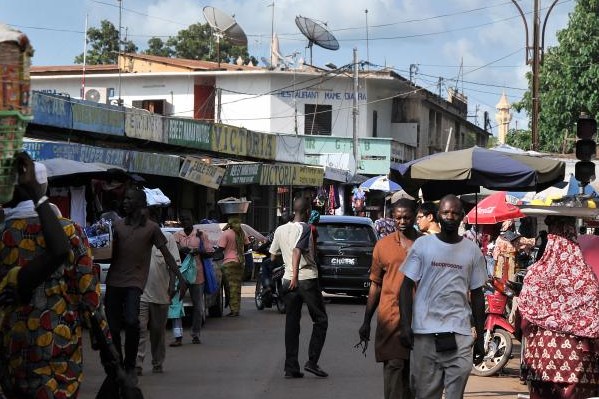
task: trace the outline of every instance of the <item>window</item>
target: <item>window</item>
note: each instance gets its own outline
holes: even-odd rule
[[[309,104],[305,104],[305,110],[304,135],[331,135],[332,131],[332,105]]]
[[[378,137],[378,113],[375,109],[373,112],[372,125],[372,137]]]
[[[163,115],[167,114],[169,112],[168,108],[168,104],[166,100],[160,99],[154,99],[150,100],[142,100],[132,101],[132,107],[148,110],[150,112]]]
[[[398,97],[394,97],[392,101],[392,106],[391,123],[403,123],[407,122],[405,115],[406,114],[404,100]]]

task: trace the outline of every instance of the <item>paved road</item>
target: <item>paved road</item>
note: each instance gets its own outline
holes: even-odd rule
[[[324,398],[338,399],[345,398],[382,398],[382,366],[375,363],[372,349],[364,356],[352,348],[357,342],[357,330],[362,320],[364,308],[363,302],[347,297],[328,297],[329,331],[320,364],[331,376],[327,379],[319,379],[309,374],[302,380],[288,380],[283,378],[284,344],[283,335],[284,317],[271,308],[258,312],[253,304],[253,287],[248,284],[243,290],[244,295],[241,316],[237,318],[208,319],[202,334],[202,345],[192,345],[187,330],[184,345],[178,348],[168,348],[164,374],[152,374],[149,354],[146,360],[144,374],[139,380],[145,399],[189,399],[193,398],[224,399],[282,398],[287,399]],[[517,379],[517,359],[513,359],[504,376],[485,378],[471,377],[468,385],[466,398],[516,398],[517,393],[526,391]],[[86,339],[84,346],[85,369],[86,375],[80,397],[84,399],[92,399],[103,378],[103,372],[96,352],[92,352]],[[307,343],[311,329],[310,317],[304,307],[300,348],[300,363],[306,362],[307,354]]]

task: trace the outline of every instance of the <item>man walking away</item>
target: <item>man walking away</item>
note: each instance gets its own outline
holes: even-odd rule
[[[146,343],[149,335],[152,360],[152,373],[162,373],[166,350],[166,328],[168,311],[171,300],[172,289],[175,285],[175,276],[167,267],[164,257],[158,248],[153,246],[147,283],[140,299],[140,310],[139,314],[140,324],[140,337],[137,355],[136,370],[138,375],[142,375],[143,365],[146,352]],[[164,233],[167,240],[167,247],[177,264],[181,263],[176,241],[171,233]],[[154,222],[158,222],[157,210],[154,206],[150,211],[150,217]]]
[[[383,362],[385,399],[412,399],[409,383],[409,348],[398,344],[400,333],[399,294],[404,277],[399,269],[414,241],[419,235],[414,227],[415,215],[415,203],[411,200],[403,198],[394,203],[392,213],[396,226],[395,232],[382,238],[376,243],[373,254],[370,276],[371,283],[363,323],[359,330],[360,341],[366,345],[370,338],[370,322],[378,307],[375,341],[375,356],[377,362]]]
[[[318,279],[318,273],[315,261],[314,245],[311,235],[311,229],[307,222],[311,212],[310,202],[304,197],[294,200],[294,219],[276,229],[270,249],[272,260],[276,259],[277,254],[281,253],[285,266],[285,273],[283,277],[283,290],[286,309],[285,344],[286,349],[285,372],[285,378],[301,378],[305,375],[300,370],[298,357],[301,311],[305,301],[313,322],[313,328],[308,351],[308,360],[305,364],[304,370],[323,378],[329,375],[319,367],[318,363],[325,340],[328,326],[328,319]]]
[[[438,214],[441,227],[441,233],[420,238],[413,245],[401,270],[405,275],[400,294],[400,309],[401,341],[403,345],[413,348],[410,365],[412,386],[416,399],[441,399],[445,390],[445,399],[462,399],[473,361],[471,323],[473,318],[477,336],[474,347],[475,363],[484,357],[483,333],[484,323],[484,299],[482,287],[486,279],[485,263],[482,253],[476,244],[459,236],[458,229],[464,213],[460,200],[455,195],[448,195],[441,200]]]

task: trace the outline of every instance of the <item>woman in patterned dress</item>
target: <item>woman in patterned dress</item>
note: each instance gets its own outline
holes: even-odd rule
[[[548,226],[548,240],[545,252],[539,261],[529,267],[519,301],[525,345],[523,361],[524,373],[529,385],[531,399],[585,399],[589,397],[596,396],[599,384],[599,294],[599,282],[589,266],[585,262],[576,239],[575,218],[550,216],[544,221]]]

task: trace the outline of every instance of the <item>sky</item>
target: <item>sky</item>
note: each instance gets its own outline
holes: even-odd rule
[[[411,69],[415,83],[437,94],[439,77],[443,78],[442,95],[446,96],[447,87],[456,87],[468,97],[468,115],[471,122],[483,125],[483,113],[488,110],[495,135],[495,107],[504,91],[510,102],[519,101],[527,87],[525,73],[531,69],[525,62],[525,32],[523,20],[511,0],[232,0],[209,1],[189,0],[121,0],[121,18],[122,34],[136,43],[140,51],[146,50],[148,39],[157,35],[165,40],[191,24],[205,21],[202,11],[204,6],[213,6],[234,17],[248,36],[249,53],[259,59],[270,59],[270,39],[273,29],[279,39],[281,53],[297,61],[302,58],[310,62],[310,53],[306,48],[307,42],[294,23],[296,15],[308,17],[325,24],[339,42],[340,48],[336,52],[313,46],[312,65],[323,66],[331,62],[338,66],[351,64],[354,46],[358,51],[358,58],[375,66],[387,66],[409,79]],[[89,27],[98,27],[104,18],[119,26],[119,0],[0,0],[0,21],[16,28],[27,34],[35,50],[33,65],[72,65],[75,57],[83,52],[86,14]],[[559,0],[547,19],[545,38],[546,49],[557,44],[556,32],[567,27],[569,13],[573,11],[576,0]],[[531,37],[533,0],[517,0],[526,15]],[[515,114],[510,127],[523,128],[529,123],[525,114]],[[553,0],[540,0],[542,23]]]

